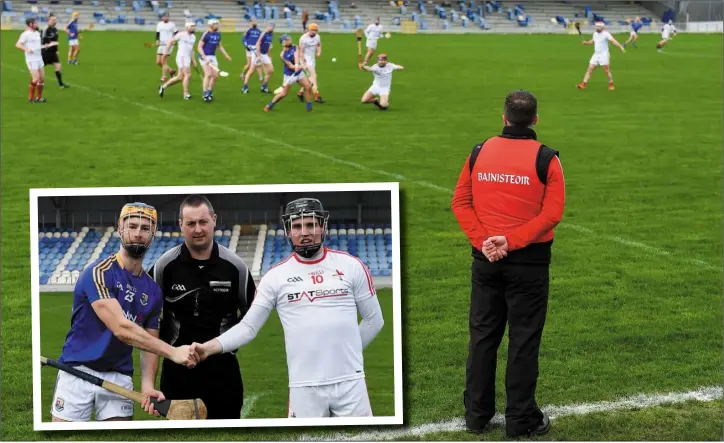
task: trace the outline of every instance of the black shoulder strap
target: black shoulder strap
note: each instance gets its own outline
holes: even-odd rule
[[[537,175],[542,184],[546,184],[547,180],[547,175],[549,166],[551,161],[555,156],[559,156],[559,152],[548,147],[542,144],[539,149],[536,160],[536,169]]]
[[[469,165],[469,170],[471,175],[476,161],[484,145],[489,139],[486,139],[483,143],[479,144],[474,147],[472,152],[470,156]]]

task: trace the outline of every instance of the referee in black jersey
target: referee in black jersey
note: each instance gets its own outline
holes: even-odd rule
[[[216,216],[209,200],[200,195],[190,195],[180,204],[179,221],[185,243],[166,251],[148,272],[163,290],[164,302],[160,333],[163,340],[175,346],[196,342],[203,343],[225,332],[241,320],[251,305],[256,289],[251,273],[242,259],[234,252],[217,243],[213,238],[216,225]],[[167,399],[201,398],[207,406],[208,419],[239,419],[243,403],[243,385],[240,368],[235,353],[213,355],[192,370],[165,358],[162,365],[160,388]],[[158,369],[158,359],[151,357],[152,361],[142,363],[143,367],[156,373]]]
[[[57,18],[51,13],[48,18],[48,25],[44,30],[41,37],[43,45],[54,43],[54,45],[46,47],[44,46],[41,51],[44,66],[53,65],[59,86],[62,88],[67,88],[70,86],[62,82],[62,75],[61,71],[62,67],[58,55],[58,48],[59,34],[56,26],[57,22]]]

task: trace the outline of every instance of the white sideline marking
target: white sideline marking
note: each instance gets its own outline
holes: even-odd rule
[[[594,413],[609,412],[648,408],[668,404],[675,404],[690,401],[708,402],[721,399],[723,395],[722,387],[716,386],[698,388],[694,391],[674,393],[645,395],[641,394],[612,401],[602,401],[602,402],[543,407],[542,410],[547,413],[551,421],[564,417],[585,415]],[[373,431],[364,431],[358,434],[337,433],[323,437],[308,435],[297,436],[297,441],[379,441],[424,436],[430,434],[444,432],[458,432],[467,430],[463,419],[454,419],[447,421],[420,425],[401,429]],[[504,416],[496,414],[491,422],[498,427],[504,425]]]
[[[341,159],[316,151],[296,146],[249,131],[240,130],[232,127],[206,121],[193,117],[119,97],[77,84],[73,84],[73,87],[87,91],[103,97],[127,103],[141,108],[197,123],[202,123],[208,126],[250,137],[296,151],[315,156],[334,163],[340,164],[386,177],[401,181],[407,181],[416,185],[451,195],[453,194],[453,190],[425,181],[409,179],[401,175],[368,167],[357,163]],[[655,255],[670,257],[676,260],[709,270],[716,271],[722,271],[723,267],[714,265],[705,261],[686,257],[635,241],[624,239],[620,237],[597,233],[583,226],[565,222],[558,226],[565,228],[569,228],[589,235],[606,239],[625,246],[638,248]],[[3,67],[10,67],[19,73],[26,73],[26,71],[16,67],[2,64]]]
[[[267,393],[264,392],[260,394],[253,394],[248,397],[250,398],[245,399],[244,404],[241,411],[240,418],[242,419],[246,418],[252,409],[256,401]]]

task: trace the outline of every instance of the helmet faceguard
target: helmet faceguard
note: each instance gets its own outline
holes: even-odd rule
[[[284,227],[285,235],[290,243],[294,252],[304,258],[311,258],[322,248],[326,235],[329,216],[329,212],[324,210],[320,201],[312,198],[301,198],[288,203],[282,218],[282,223]],[[302,218],[311,218],[316,219],[318,223],[306,234],[312,236],[312,243],[295,245],[292,225],[294,221]],[[320,234],[320,242],[315,242],[317,234]],[[303,234],[297,234],[298,237]],[[318,228],[321,232],[317,231]]]
[[[132,257],[137,259],[143,257],[150,247],[155,237],[157,229],[157,212],[155,208],[149,205],[137,202],[124,205],[119,218],[119,224],[118,231],[122,246],[128,253]],[[128,244],[124,238],[125,227],[123,222],[130,217],[136,217],[140,219],[146,219],[150,221],[149,238],[146,243],[133,243],[130,235]],[[140,230],[144,229],[140,222],[138,228]]]

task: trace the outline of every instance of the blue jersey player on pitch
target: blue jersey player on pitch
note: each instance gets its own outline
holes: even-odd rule
[[[292,42],[292,38],[286,34],[279,38],[284,48],[280,55],[284,65],[284,79],[282,89],[264,109],[264,113],[272,110],[276,104],[284,98],[288,93],[289,89],[293,84],[298,83],[303,87],[307,106],[307,111],[312,112],[312,99],[311,84],[299,63],[299,54],[296,47]]]
[[[79,24],[78,22],[80,14],[75,10],[71,15],[71,21],[67,24],[65,29],[67,34],[69,47],[68,54],[68,64],[79,64],[77,59],[79,51]]]
[[[629,39],[624,43],[624,47],[631,43],[634,48],[637,48],[636,43],[638,39],[638,34],[639,30],[644,26],[640,18],[641,17],[636,17],[636,19],[630,23],[630,29],[631,27],[630,35]]]
[[[262,74],[260,65],[256,65],[254,64],[257,43],[262,33],[257,24],[256,20],[252,19],[250,23],[250,27],[246,32],[242,38],[242,43],[246,51],[246,63],[242,70],[240,78],[244,81],[248,70],[257,70],[261,82],[262,79]]]
[[[231,58],[224,48],[221,42],[221,34],[219,31],[219,22],[216,18],[208,21],[209,26],[208,29],[201,37],[198,44],[198,50],[201,62],[204,69],[203,90],[203,101],[208,102],[213,101],[213,88],[219,73],[216,53],[217,47],[229,62]]]
[[[252,61],[252,66],[260,66],[264,76],[260,90],[264,93],[269,93],[268,84],[274,69],[269,53],[273,45],[274,25],[273,23],[268,23],[265,31],[261,33],[254,50]],[[241,93],[248,94],[248,84],[251,78],[253,71],[248,71],[244,80],[244,84]]]
[[[153,241],[157,227],[157,214],[154,208],[142,203],[130,203],[123,207],[118,223],[118,234],[121,240],[121,247],[118,253],[96,261],[85,268],[80,275],[74,289],[71,325],[59,361],[133,391],[133,363],[132,352],[134,347],[141,349],[141,367],[142,391],[145,395],[163,400],[163,393],[154,389],[157,359],[143,358],[146,352],[156,354],[193,368],[198,361],[198,355],[187,346],[173,347],[159,339],[159,328],[163,302],[161,290],[151,277],[142,268],[143,257]],[[51,411],[53,422],[90,421],[93,410],[98,421],[131,419],[133,412],[133,402],[118,395],[64,372],[59,372],[55,386]],[[149,413],[159,415],[147,399],[141,406]]]

